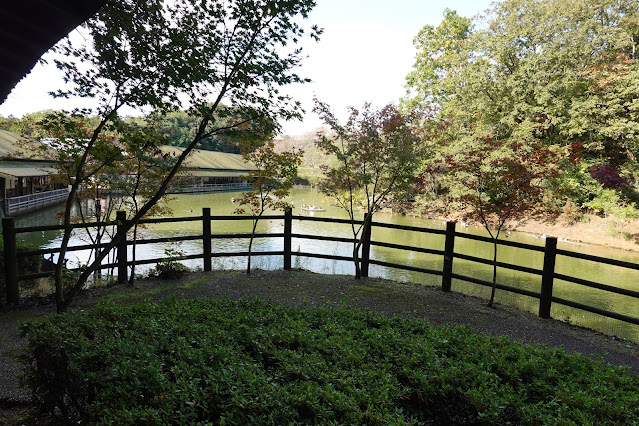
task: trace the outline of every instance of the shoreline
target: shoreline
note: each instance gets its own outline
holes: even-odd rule
[[[577,222],[571,225],[555,220],[542,221],[534,219],[523,219],[514,221],[506,228],[511,231],[529,233],[537,235],[546,235],[556,237],[561,240],[589,245],[606,247],[639,253],[639,233],[635,232],[639,229],[639,223],[636,219],[628,220],[622,220],[611,216],[603,217],[589,214],[587,222]]]
[[[604,217],[593,215],[584,215],[584,220],[569,224],[559,218],[549,217],[545,218],[527,217],[506,222],[503,230],[507,231],[531,234],[537,236],[551,236],[566,242],[611,248],[639,253],[639,219],[620,219],[612,216]],[[435,214],[427,214],[418,215],[414,213],[407,213],[407,215],[414,215],[425,219],[462,222],[458,217],[446,216]],[[473,223],[479,226],[484,227],[479,223]]]

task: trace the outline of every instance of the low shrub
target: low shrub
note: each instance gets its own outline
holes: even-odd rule
[[[463,327],[432,327],[424,321],[389,317],[366,311],[325,307],[306,310],[276,306],[259,300],[230,301],[226,299],[188,300],[171,299],[158,304],[148,302],[127,306],[106,303],[88,311],[60,315],[22,325],[28,343],[24,358],[27,369],[23,378],[46,420],[106,424],[193,424],[201,422],[220,424],[282,424],[305,423],[336,424],[630,424],[639,422],[639,377],[628,374],[626,370],[557,349],[545,349],[516,343],[506,338],[486,337]]]
[[[155,276],[161,279],[177,279],[189,271],[188,267],[180,263],[178,259],[184,256],[184,253],[180,250],[173,248],[166,248],[165,253],[166,257],[159,261],[155,267],[149,271],[149,276]]]

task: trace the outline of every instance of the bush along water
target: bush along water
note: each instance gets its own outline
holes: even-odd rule
[[[66,314],[22,325],[28,343],[24,358],[26,369],[23,381],[31,388],[35,402],[46,420],[104,424],[190,424],[211,422],[217,424],[287,424],[300,423],[341,424],[637,424],[639,420],[639,378],[626,371],[580,355],[519,344],[504,338],[482,336],[462,327],[432,327],[422,320],[391,318],[367,311],[327,307],[308,309],[284,308],[255,299],[235,301],[225,299],[191,300],[170,299],[158,304],[149,302],[126,306],[105,303],[87,311]]]

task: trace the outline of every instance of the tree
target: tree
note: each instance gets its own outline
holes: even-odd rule
[[[375,110],[367,103],[361,111],[351,108],[349,119],[345,125],[340,124],[327,104],[316,100],[314,110],[332,131],[332,135],[318,133],[316,143],[321,150],[336,160],[336,167],[323,166],[325,176],[320,185],[320,190],[335,200],[336,205],[346,211],[350,219],[353,236],[353,260],[355,268],[355,277],[360,278],[359,250],[362,244],[361,236],[363,230],[370,228],[374,213],[385,207],[391,200],[401,198],[409,193],[412,185],[414,172],[422,160],[423,144],[423,135],[427,126],[425,113],[420,110],[412,110],[404,115],[391,103],[380,110]],[[356,211],[361,208],[366,212],[365,221],[357,227],[355,219]]]
[[[105,182],[104,187],[120,195],[120,209],[130,212],[128,217],[134,217],[151,197],[155,196],[155,186],[158,182],[162,182],[171,171],[174,165],[175,159],[161,150],[161,146],[168,138],[162,126],[162,118],[155,115],[151,115],[143,121],[141,125],[121,120],[115,121],[118,128],[118,140],[123,146],[123,150],[126,154],[109,173],[103,174]],[[166,194],[141,218],[170,214],[171,210],[166,204],[168,200]],[[135,222],[133,226],[132,239],[132,256],[129,283],[133,283],[135,279],[136,253],[139,224]]]
[[[639,135],[639,117],[635,100],[639,79],[637,68],[637,42],[639,38],[639,2],[635,0],[606,0],[595,2],[588,0],[505,0],[493,3],[487,12],[470,22],[447,10],[441,24],[436,28],[425,26],[415,40],[417,55],[413,71],[407,75],[408,96],[404,103],[409,105],[437,103],[440,108],[439,119],[450,121],[450,152],[457,151],[459,141],[472,134],[498,134],[501,140],[524,144],[531,140],[539,141],[552,150],[579,142],[584,144],[583,158],[591,165],[608,163],[622,168],[625,173],[632,176],[637,169],[634,152]],[[580,175],[585,182],[589,179],[588,173]]]
[[[252,217],[252,228],[249,243],[247,266],[247,274],[251,274],[251,258],[252,248],[259,219],[268,210],[283,210],[291,206],[283,199],[288,196],[297,176],[297,169],[301,163],[302,151],[293,150],[276,154],[274,142],[270,140],[262,143],[244,143],[241,148],[242,155],[245,161],[255,166],[245,177],[252,185],[251,190],[243,192],[237,201],[240,207],[235,210],[236,214],[246,214],[247,207]]]
[[[473,29],[471,18],[460,17],[456,12],[445,8],[443,21],[436,28],[430,25],[425,25],[414,39],[413,43],[417,51],[412,71],[406,77],[408,93],[408,97],[403,100],[404,104],[410,107],[444,102],[451,89],[444,89],[444,83],[449,81],[459,65],[459,55],[466,52],[466,45]]]
[[[517,217],[528,210],[537,207],[542,193],[542,186],[545,179],[555,176],[558,170],[558,163],[565,157],[544,147],[531,148],[531,144],[515,144],[509,145],[491,135],[474,136],[467,149],[444,157],[444,165],[457,186],[451,196],[458,202],[463,217],[467,220],[478,221],[483,225],[493,242],[493,269],[492,288],[488,306],[492,306],[496,288],[497,264],[497,242],[505,224],[509,220]]]
[[[180,110],[170,112],[163,116],[162,120],[168,134],[166,143],[169,145],[183,147],[188,146],[198,129],[199,123],[199,119],[197,115],[192,115],[189,111]],[[226,135],[213,135],[202,140],[199,144],[199,149],[220,152],[240,153],[239,146],[240,141],[234,138],[230,138]]]
[[[316,2],[309,0],[292,2],[283,0],[190,0],[162,1],[110,0],[97,14],[82,26],[83,43],[69,37],[54,48],[61,56],[54,61],[72,87],[55,92],[56,96],[94,98],[98,106],[92,111],[99,119],[98,124],[76,140],[78,152],[73,163],[72,183],[64,215],[65,228],[61,244],[60,260],[56,269],[56,303],[58,311],[64,311],[109,250],[126,237],[126,232],[157,203],[164,194],[185,159],[202,140],[248,123],[269,118],[274,125],[270,131],[277,131],[277,120],[300,118],[300,105],[278,91],[280,86],[307,81],[293,72],[302,59],[301,50],[294,46],[306,32],[298,18],[306,18]],[[199,118],[197,130],[169,173],[155,186],[156,191],[122,227],[97,258],[81,274],[77,281],[67,293],[63,292],[61,274],[71,232],[71,208],[77,195],[80,183],[87,178],[87,165],[91,157],[98,155],[104,135],[123,107],[146,108],[161,114],[184,107],[185,102],[191,114]],[[309,35],[317,40],[321,31],[313,27]],[[228,108],[221,108],[223,100]]]

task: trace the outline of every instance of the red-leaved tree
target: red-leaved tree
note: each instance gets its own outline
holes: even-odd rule
[[[402,114],[392,103],[379,110],[374,110],[368,103],[360,110],[351,107],[349,119],[345,125],[340,124],[333,114],[329,105],[316,100],[314,110],[331,129],[332,135],[319,134],[315,142],[322,151],[335,159],[333,166],[323,166],[324,178],[320,184],[320,190],[334,200],[336,205],[346,211],[350,219],[353,236],[353,257],[356,279],[361,277],[359,254],[364,230],[371,226],[373,215],[392,201],[400,199],[413,189],[414,173],[423,159],[424,145],[424,136],[431,128],[429,111],[417,109]],[[361,209],[366,213],[365,220],[358,227],[355,222],[356,211]]]
[[[541,204],[542,188],[545,179],[555,176],[559,170],[558,163],[566,156],[562,153],[556,153],[545,147],[536,147],[530,143],[516,143],[508,145],[490,135],[474,136],[470,150],[457,152],[444,158],[444,165],[452,177],[455,184],[451,196],[461,206],[463,219],[481,222],[494,242],[492,292],[487,306],[492,306],[495,297],[497,265],[497,241],[506,222]]]

